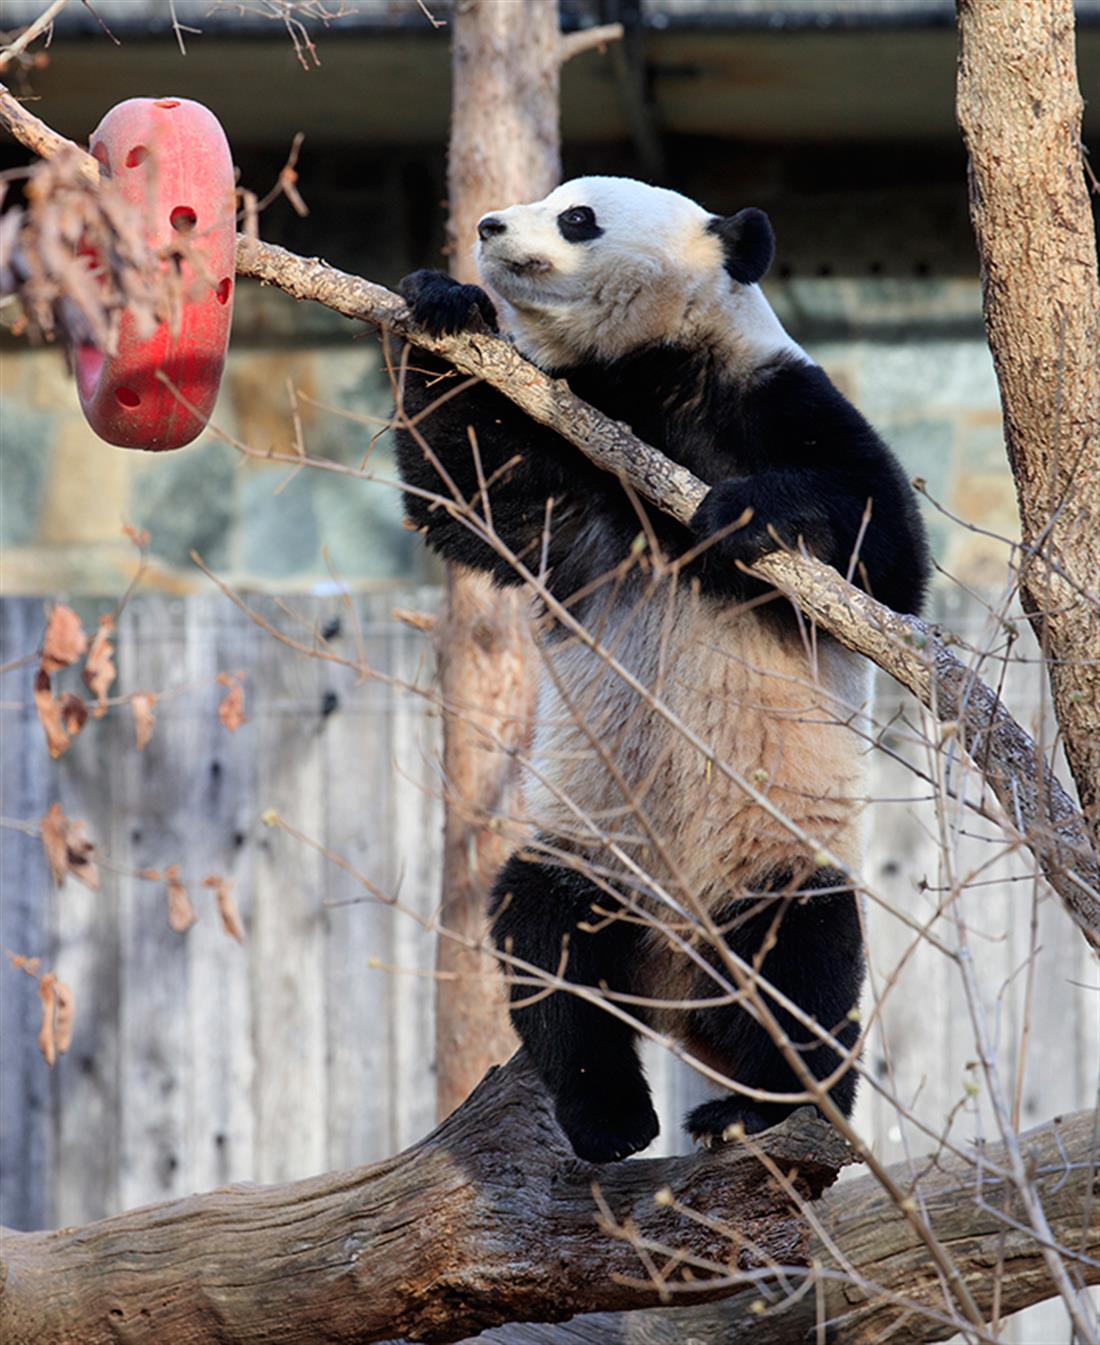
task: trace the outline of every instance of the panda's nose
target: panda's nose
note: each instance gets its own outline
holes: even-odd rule
[[[490,215],[482,218],[479,222],[477,228],[478,236],[483,242],[491,237],[506,232],[507,226],[503,220]]]

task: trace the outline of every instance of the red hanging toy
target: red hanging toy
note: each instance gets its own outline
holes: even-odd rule
[[[113,445],[150,450],[176,449],[192,441],[205,427],[215,403],[226,356],[232,312],[236,229],[234,171],[228,142],[218,121],[206,107],[191,100],[136,98],[118,104],[103,119],[91,136],[90,151],[124,196],[143,215],[149,246],[160,249],[179,266],[183,299],[177,324],[161,323],[149,339],[140,339],[132,313],[121,316],[117,353],[109,356],[93,345],[81,345],[76,352],[77,387],[83,412],[97,435]],[[159,370],[193,409],[193,413],[156,374]]]

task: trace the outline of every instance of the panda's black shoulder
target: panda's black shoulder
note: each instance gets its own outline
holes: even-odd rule
[[[785,466],[823,468],[842,476],[849,473],[864,481],[883,473],[894,483],[909,485],[892,451],[855,405],[842,393],[819,365],[800,359],[782,358],[757,371],[741,395],[741,412],[750,430],[747,441],[761,446],[769,460],[747,465],[750,469],[781,465],[774,456],[778,449]]]

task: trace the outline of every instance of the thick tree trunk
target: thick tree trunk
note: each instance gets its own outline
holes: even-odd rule
[[[1083,168],[1081,138],[1082,101],[1076,74],[1073,0],[959,0],[958,117],[970,158],[971,214],[981,258],[986,327],[1000,385],[1008,455],[1016,481],[1024,546],[1021,573],[1021,599],[1046,653],[1054,706],[1083,808],[1100,844],[1100,451],[1100,295],[1094,222]]]
[[[445,928],[475,942],[485,935],[487,893],[511,843],[491,819],[520,810],[516,760],[488,747],[479,726],[510,743],[523,743],[533,710],[535,652],[530,635],[527,593],[495,591],[483,576],[449,565],[444,613],[436,630],[441,682],[446,703],[444,765],[447,794],[442,915]],[[545,195],[558,181],[560,44],[557,0],[469,0],[455,8],[451,144],[449,159],[449,246],[452,273],[467,283],[478,279],[473,257],[477,220],[491,209]],[[492,1064],[505,1060],[516,1044],[507,1017],[505,987],[492,958],[442,934],[437,955],[437,1110],[441,1118],[453,1111]]]
[[[750,1339],[757,1345],[812,1339],[817,1311],[837,1320],[828,1339],[842,1345],[890,1339],[897,1345],[947,1338],[957,1327],[944,1313],[941,1287],[917,1233],[872,1176],[843,1183],[818,1200],[847,1158],[843,1141],[808,1108],[756,1140],[760,1160],[743,1144],[689,1157],[594,1166],[575,1160],[531,1067],[520,1056],[490,1075],[453,1117],[408,1151],[379,1165],[274,1187],[237,1187],[137,1210],[81,1229],[29,1234],[4,1231],[0,1333],[5,1345],[298,1345],[362,1345],[396,1337],[445,1343],[507,1321],[560,1321],[579,1313],[647,1308],[666,1300],[697,1303],[744,1289],[744,1275],[761,1274],[721,1310],[723,1340]],[[984,1312],[990,1309],[995,1267],[1002,1266],[1000,1311],[1010,1312],[1053,1293],[1040,1252],[1002,1178],[1004,1153],[990,1145],[976,1158],[941,1157],[893,1172],[912,1194]],[[1054,1237],[1081,1258],[1073,1263],[1082,1283],[1100,1280],[1100,1202],[1089,1195],[1096,1178],[1096,1117],[1084,1114],[1044,1126],[1022,1138]],[[665,1328],[656,1313],[642,1338],[671,1343],[689,1338],[682,1313]],[[800,1199],[812,1199],[817,1232],[775,1178],[791,1182]],[[824,1273],[817,1289],[799,1295],[814,1264]],[[503,1339],[539,1340],[526,1331]]]

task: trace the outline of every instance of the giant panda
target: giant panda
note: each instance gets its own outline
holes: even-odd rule
[[[512,979],[512,1022],[554,1100],[557,1118],[579,1157],[599,1163],[645,1148],[659,1129],[638,1053],[638,1031],[666,1034],[735,1089],[692,1110],[685,1125],[703,1143],[768,1128],[806,1100],[805,1084],[768,1031],[769,1016],[845,1116],[851,1114],[858,1078],[852,1064],[864,963],[859,900],[850,875],[859,871],[869,664],[802,620],[794,606],[743,568],[775,547],[803,547],[899,612],[919,612],[930,565],[914,493],[886,444],[782,327],[759,286],[774,256],[773,228],[758,208],[720,217],[676,192],[617,177],[581,177],[535,202],[493,211],[478,223],[477,260],[487,291],[429,270],[413,273],[400,286],[416,320],[434,333],[501,328],[522,354],[711,486],[688,528],[646,504],[555,433],[533,422],[496,391],[415,350],[404,373],[397,452],[409,518],[440,555],[508,584],[543,584],[540,687],[526,805],[536,830],[502,867],[492,896],[492,936]],[[735,991],[757,972],[765,1015]],[[577,990],[533,986],[541,971]],[[822,846],[846,868],[822,863]]]

